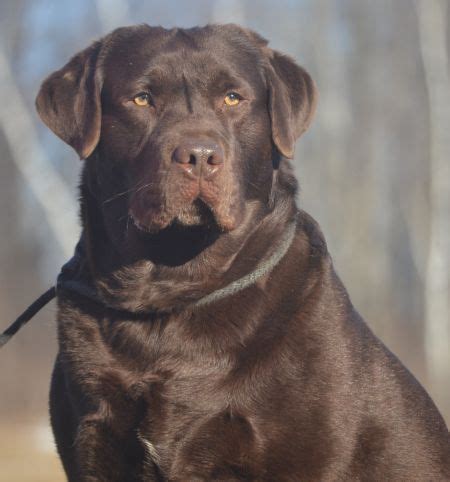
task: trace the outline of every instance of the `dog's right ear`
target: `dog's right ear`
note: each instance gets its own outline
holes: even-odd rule
[[[101,125],[101,100],[100,96],[103,80],[101,72],[97,65],[101,42],[96,42],[76,55],[61,69],[50,75],[43,83],[36,99],[36,108],[43,122],[61,139],[75,149],[81,159],[86,159],[95,149],[99,141]]]

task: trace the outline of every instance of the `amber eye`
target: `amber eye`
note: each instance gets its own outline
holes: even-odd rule
[[[231,92],[227,94],[224,100],[225,104],[228,106],[235,106],[239,104],[239,103],[242,99],[240,95],[234,92]]]
[[[142,92],[135,96],[133,100],[136,105],[141,106],[148,106],[150,103],[150,96],[148,93],[144,92]]]

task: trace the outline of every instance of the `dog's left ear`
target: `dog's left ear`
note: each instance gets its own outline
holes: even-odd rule
[[[97,61],[102,42],[96,42],[89,47],[75,55],[64,67],[50,75],[43,83],[36,99],[36,108],[43,122],[60,138],[76,150],[81,159],[86,159],[93,152],[99,141],[101,125],[101,101],[100,96],[103,79],[100,71],[97,67]]]
[[[276,51],[267,48],[269,63],[266,68],[266,75],[269,93],[268,107],[271,120],[273,142],[281,154],[286,157],[292,159],[294,155],[295,142],[309,126],[313,118],[317,101],[317,90],[314,82],[308,73],[291,58]]]

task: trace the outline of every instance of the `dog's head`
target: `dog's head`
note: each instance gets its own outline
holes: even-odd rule
[[[118,29],[73,57],[68,64],[48,77],[43,84],[37,98],[37,109],[44,122],[63,140],[74,148],[82,159],[90,163],[96,194],[105,210],[114,202],[116,213],[133,220],[138,231],[160,231],[174,223],[185,225],[215,224],[221,231],[230,231],[239,225],[249,201],[269,202],[276,156],[292,158],[295,141],[309,125],[315,106],[315,87],[309,75],[290,58],[268,48],[266,41],[255,33],[233,25],[168,30],[144,25]]]

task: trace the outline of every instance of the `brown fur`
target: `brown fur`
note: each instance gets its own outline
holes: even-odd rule
[[[354,480],[441,481],[450,479],[449,433],[435,406],[416,380],[370,331],[354,309],[335,271],[318,225],[295,205],[296,183],[287,157],[292,157],[295,141],[311,122],[316,100],[315,86],[307,73],[289,58],[268,48],[264,38],[233,25],[169,30],[141,26],[118,29],[80,53],[45,81],[37,98],[38,112],[49,127],[86,159],[80,191],[85,258],[78,275],[97,288],[99,303],[68,290],[59,292],[59,352],[54,370],[50,399],[52,424],[59,452],[69,481],[322,481]],[[296,236],[286,255],[270,273],[242,291],[200,308],[194,302],[253,271],[268,253],[275,252],[286,228],[297,215]],[[221,163],[210,177],[196,159],[197,173],[186,175],[187,166],[174,161],[173,152],[188,139],[220,146]],[[131,99],[143,90],[151,93],[152,105],[138,108]],[[243,98],[237,107],[226,107],[222,100],[229,90],[238,92]]]

